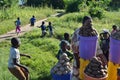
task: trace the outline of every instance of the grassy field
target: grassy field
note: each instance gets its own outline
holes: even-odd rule
[[[57,61],[56,57],[54,56],[56,55],[58,50],[59,50],[59,46],[60,40],[61,39],[63,38],[63,34],[66,32],[70,33],[72,36],[72,34],[74,31],[76,29],[81,26],[81,21],[84,15],[87,15],[87,13],[79,12],[81,13],[72,13],[66,14],[63,16],[59,18],[57,17],[51,18],[47,21],[51,21],[53,23],[54,29],[54,36],[50,38],[48,34],[47,35],[46,37],[42,38],[40,38],[40,35],[41,33],[39,29],[36,29],[32,31],[27,33],[24,35],[20,37],[22,43],[20,47],[20,52],[22,53],[26,53],[30,55],[31,55],[32,58],[30,59],[26,58],[22,58],[21,60],[22,64],[23,64],[29,67],[31,80],[52,80],[50,74],[50,69],[54,66]],[[10,44],[10,40],[8,40],[1,43],[0,44],[0,72],[1,70],[0,76],[0,80],[16,80],[16,78],[13,78],[15,77],[11,75],[7,68],[7,64],[9,53]],[[111,32],[112,26],[113,24],[120,25],[119,20],[120,22],[120,11],[118,12],[106,12],[104,18],[100,20],[97,18],[93,18],[93,24],[96,29],[99,33],[101,32],[103,28],[109,29]]]
[[[31,7],[26,7],[22,8],[16,5],[13,6],[7,9],[4,9],[0,10],[0,34],[3,34],[11,30],[15,29],[15,26],[14,21],[18,18],[16,17],[20,17],[22,26],[26,24],[30,24],[29,23],[30,18],[34,15],[38,21],[39,20],[45,18],[51,15],[52,14],[56,13],[55,10],[54,10],[51,8],[46,7],[42,8],[42,7],[37,8]]]

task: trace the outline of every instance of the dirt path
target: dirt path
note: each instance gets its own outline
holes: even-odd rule
[[[15,30],[12,30],[12,31],[5,33],[7,34],[0,35],[0,42],[6,40],[7,40],[13,37],[18,37],[16,33],[15,34]],[[20,36],[24,34],[29,31],[33,30],[34,28],[38,28],[36,27],[30,27],[30,24],[28,24],[22,27],[21,28],[21,33],[18,35]],[[62,14],[63,13],[59,13],[55,14],[50,16],[50,17],[40,20],[35,23],[35,26],[37,26],[41,24],[41,22],[47,20],[48,18],[58,16]]]

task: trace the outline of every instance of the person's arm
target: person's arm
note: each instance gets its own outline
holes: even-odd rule
[[[103,54],[103,53],[98,42],[97,43],[97,47],[96,56],[102,54]]]
[[[20,54],[20,56],[24,56],[30,58],[32,57],[26,54]]]
[[[13,58],[13,63],[18,66],[24,68],[29,74],[29,70],[27,69],[28,68],[22,65],[17,63],[17,59],[15,58]]]
[[[59,50],[56,56],[59,61],[61,51]]]

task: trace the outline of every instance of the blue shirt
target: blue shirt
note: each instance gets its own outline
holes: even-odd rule
[[[42,31],[46,29],[47,28],[43,25],[40,26]]]
[[[15,22],[16,26],[17,26],[21,25],[21,21],[20,20],[16,20]]]
[[[32,17],[30,20],[30,22],[35,22],[36,19]]]
[[[49,25],[48,27],[51,32],[52,30],[52,26]]]

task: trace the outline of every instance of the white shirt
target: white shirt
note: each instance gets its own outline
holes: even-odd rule
[[[18,49],[11,47],[10,52],[8,64],[9,69],[10,68],[14,68],[16,66],[13,61],[13,59],[14,59],[18,60],[16,61],[19,65],[20,63],[20,54]]]

